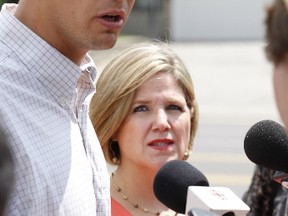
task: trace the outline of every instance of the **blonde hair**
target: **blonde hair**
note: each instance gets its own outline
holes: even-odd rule
[[[112,158],[113,156],[110,144],[112,138],[116,133],[128,115],[136,89],[147,80],[157,73],[162,72],[171,74],[175,79],[184,92],[186,101],[191,113],[191,129],[189,147],[191,151],[193,141],[198,124],[198,109],[195,97],[193,83],[189,73],[183,62],[173,51],[169,49],[167,44],[159,42],[157,43],[143,43],[137,44],[125,49],[104,68],[96,84],[96,92],[92,99],[90,106],[90,115],[94,128],[102,147],[107,162],[113,163]],[[120,157],[120,151],[118,153],[117,157]]]

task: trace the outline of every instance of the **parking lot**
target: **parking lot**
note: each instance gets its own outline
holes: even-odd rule
[[[188,161],[202,171],[207,177],[211,186],[225,186],[229,188],[241,197],[249,185],[254,166],[254,164],[248,160],[244,152],[243,145],[244,138],[246,133],[253,124],[264,119],[270,119],[280,122],[273,96],[272,79],[272,65],[266,60],[263,49],[264,45],[263,41],[242,41],[238,42],[185,42],[171,43],[171,47],[184,61],[191,73],[193,79],[200,111],[200,117],[199,128],[195,142],[192,155]],[[134,37],[121,37],[114,48],[110,50],[90,53],[97,65],[100,73],[104,65],[124,46],[130,43],[134,43],[148,40],[144,38]]]

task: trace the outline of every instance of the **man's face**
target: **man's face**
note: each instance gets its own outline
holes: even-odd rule
[[[288,10],[288,0],[283,0],[287,10]]]
[[[56,36],[62,39],[62,43],[68,43],[67,46],[71,43],[71,45],[78,46],[88,50],[94,50],[107,49],[113,47],[119,34],[127,20],[133,6],[135,0],[60,0],[49,0],[48,6],[53,10],[48,10],[50,13],[48,18],[51,20],[51,30],[54,29]]]
[[[89,50],[97,50],[108,49],[114,46],[118,36],[128,18],[134,4],[135,0],[40,0],[33,0],[25,1],[21,1],[15,14],[16,17],[33,31],[62,53],[76,63]]]
[[[282,120],[286,127],[287,129],[288,127],[288,63],[284,61],[283,61],[276,66],[274,70],[273,76],[275,97],[278,109]]]

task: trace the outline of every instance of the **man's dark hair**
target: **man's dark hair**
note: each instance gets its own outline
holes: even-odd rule
[[[287,29],[288,23],[288,10],[283,0],[274,0],[273,4],[267,8],[266,13],[266,18],[265,22],[266,28],[266,38],[267,44],[265,49],[266,53],[267,56],[270,61],[276,65],[277,64],[281,61],[282,61],[285,56],[288,52],[288,27]]]

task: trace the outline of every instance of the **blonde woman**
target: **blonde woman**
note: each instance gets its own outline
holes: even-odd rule
[[[177,215],[177,213],[169,209],[157,200],[153,192],[153,180],[160,167],[168,161],[179,159],[186,160],[191,150],[198,122],[198,112],[193,85],[189,72],[183,63],[175,53],[169,49],[167,44],[159,42],[153,44],[143,43],[135,45],[124,50],[105,67],[97,82],[96,93],[91,101],[90,110],[90,117],[103,149],[107,162],[116,166],[116,170],[111,176],[112,216],[137,215]]]

